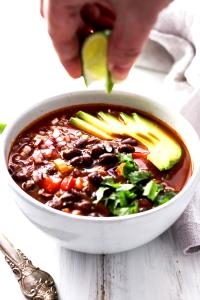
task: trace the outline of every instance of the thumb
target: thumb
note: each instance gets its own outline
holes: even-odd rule
[[[117,8],[117,17],[115,25],[109,43],[108,55],[108,59],[109,69],[112,75],[114,81],[118,81],[122,80],[126,78],[128,74],[130,69],[134,63],[136,59],[141,52],[145,42],[148,37],[150,31],[155,21],[157,16],[151,16],[148,20],[148,16],[142,16],[142,21],[140,17],[141,13],[136,11],[134,7],[132,9],[128,8],[122,6]]]

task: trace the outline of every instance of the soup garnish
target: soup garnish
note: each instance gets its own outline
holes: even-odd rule
[[[169,169],[179,161],[181,157],[182,151],[180,146],[177,141],[156,123],[142,116],[137,113],[133,113],[131,116],[124,113],[119,113],[121,121],[115,117],[110,114],[102,112],[98,113],[99,118],[93,116],[89,114],[82,111],[76,113],[77,117],[73,117],[70,119],[70,123],[77,127],[82,129],[88,132],[92,131],[88,128],[86,128],[86,124],[82,125],[82,120],[94,127],[92,132],[98,131],[98,136],[100,129],[102,135],[108,135],[107,139],[113,139],[116,134],[125,135],[130,136],[135,138],[144,144],[149,150],[148,159],[161,171]]]
[[[99,104],[97,105],[85,105],[70,107],[64,110],[54,112],[34,122],[19,135],[13,144],[10,153],[8,163],[9,172],[18,185],[26,192],[34,198],[44,204],[61,211],[77,215],[103,217],[121,216],[138,213],[151,209],[167,202],[181,190],[191,174],[191,163],[188,151],[181,139],[174,131],[158,120],[135,110],[124,107]]]

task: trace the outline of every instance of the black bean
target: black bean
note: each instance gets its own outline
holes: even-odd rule
[[[90,186],[86,185],[88,186],[84,186],[82,189],[82,191],[88,195],[92,194],[91,193],[91,189]]]
[[[83,165],[84,167],[88,167],[92,164],[93,160],[91,156],[92,155],[86,154],[85,154],[82,156],[83,160]]]
[[[46,166],[45,165],[46,172],[48,175],[52,175],[56,173],[57,171],[57,170],[54,165],[50,164]]]
[[[72,188],[70,192],[72,193],[76,200],[74,201],[78,201],[82,198],[87,198],[87,197],[86,193],[81,190],[79,190]]]
[[[133,146],[129,144],[126,144],[119,146],[117,150],[118,150],[118,152],[122,153],[123,152],[127,153],[131,153],[135,152],[135,150],[134,146]]]
[[[136,146],[138,144],[137,140],[136,140],[132,138],[128,138],[121,141],[122,144],[128,144],[134,146]]]
[[[72,192],[66,192],[62,194],[59,199],[60,199],[64,202],[75,202],[80,200],[81,199],[81,195],[79,193],[75,194]]]
[[[110,213],[107,207],[102,203],[98,203],[96,206],[96,211],[97,211],[99,216],[107,217],[111,214]]]
[[[94,143],[92,144],[96,143],[101,141],[96,137],[90,137],[88,140],[88,141],[89,144]]]
[[[106,165],[113,164],[118,162],[118,159],[116,155],[114,154],[108,153],[104,153],[106,154],[102,154],[99,158],[99,164]]]
[[[72,208],[74,204],[74,202],[72,201],[63,201],[62,206],[62,208]]]
[[[114,149],[112,145],[111,144],[107,144],[106,142],[105,146],[106,152],[110,153],[114,152]]]
[[[77,157],[73,157],[75,158],[71,159],[70,164],[73,166],[78,167],[82,166],[83,162],[83,157],[81,156]]]
[[[95,186],[99,186],[102,180],[102,177],[96,172],[92,172],[92,173],[88,175],[88,178],[89,182]]]
[[[97,144],[99,145],[94,145],[91,150],[91,154],[93,158],[97,158],[102,154],[106,152],[106,150],[104,146],[105,145]]]
[[[81,156],[82,154],[81,150],[76,148],[71,149],[65,150],[62,152],[62,157],[67,160],[70,159],[75,158],[73,157]]]
[[[46,205],[47,205],[53,208],[57,209],[61,209],[62,207],[63,202],[62,199],[55,196],[53,199],[47,202],[46,201]]]
[[[75,147],[82,148],[85,146],[86,146],[86,145],[88,142],[88,138],[79,138],[74,144]]]
[[[152,208],[153,204],[152,206],[152,202],[144,198],[141,198],[139,201],[139,208],[142,209],[143,208],[144,209],[148,209]]]
[[[81,201],[76,203],[75,205],[74,203],[74,208],[84,212],[86,213],[87,211],[87,213],[91,211],[92,204],[91,201],[83,199]]]
[[[79,167],[89,167],[92,163],[93,162],[92,158],[89,154],[85,154],[82,156],[76,157],[72,159],[71,159],[70,163],[72,166]]]

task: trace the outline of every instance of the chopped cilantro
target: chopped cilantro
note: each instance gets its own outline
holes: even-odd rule
[[[118,183],[115,182],[113,177],[111,176],[106,176],[103,180],[101,184],[101,185],[113,187],[111,188],[117,188],[122,184]]]
[[[167,191],[163,194],[159,195],[158,196],[156,199],[156,200],[159,206],[160,205],[161,205],[167,202],[177,194],[173,191]]]
[[[127,207],[117,207],[117,208],[112,206],[111,204],[109,207],[109,208],[113,215],[120,216],[128,215],[137,213],[139,209],[138,201],[134,201],[134,202],[131,206]]]
[[[118,154],[118,158],[121,164],[121,162],[133,162],[134,164],[134,161],[131,154],[119,153]]]
[[[96,192],[96,201],[95,199],[94,203],[98,203],[103,197],[104,196],[104,192],[110,188],[108,187],[100,186],[98,190]]]
[[[134,186],[133,184],[120,184],[120,185],[117,189],[117,191],[127,191],[131,190]]]
[[[150,179],[152,176],[151,172],[143,171],[135,171],[129,174],[129,179],[131,183],[135,185],[136,184],[139,182],[143,181],[144,180]]]
[[[152,173],[144,170],[138,170],[138,166],[134,161],[131,154],[119,153],[118,156],[120,164],[123,168],[120,174],[124,176],[123,182],[116,181],[115,177],[109,176],[104,177],[99,188],[96,192],[96,199],[94,202],[96,205],[99,201],[103,201],[105,206],[107,207],[114,216],[121,216],[138,213],[139,211],[139,199],[144,196],[153,202],[154,202],[154,206],[158,206],[170,200],[176,193],[172,191],[164,191],[164,187],[162,184],[158,184],[152,177],[153,177]]]
[[[164,190],[164,188],[162,184],[158,184],[154,181],[156,180],[152,180],[148,182],[144,188],[144,190],[143,195],[147,197],[149,199],[153,201],[154,201],[160,192]]]
[[[125,165],[123,167],[123,172],[122,172],[124,177],[127,178],[128,178],[129,174],[134,171],[138,170],[138,166],[137,165],[132,157],[132,155],[131,154],[119,153],[118,152],[118,156],[120,163],[125,163]]]
[[[127,196],[126,198],[126,193],[123,191],[121,191],[117,193],[117,195],[119,198],[120,203],[120,207],[126,207],[128,205]]]

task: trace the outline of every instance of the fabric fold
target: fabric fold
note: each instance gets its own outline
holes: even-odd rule
[[[174,92],[181,97],[187,99],[186,103],[181,111],[188,120],[200,136],[200,40],[199,36],[200,32],[200,20],[195,1],[191,0],[188,5],[188,1],[178,0],[172,3],[167,9],[162,12],[154,29],[150,35],[149,40],[144,49],[143,53],[138,61],[137,65],[147,69],[166,73],[165,83],[170,89],[173,85]],[[200,251],[200,183],[195,194],[195,195],[182,215],[176,223],[172,227],[173,235],[177,243],[178,243],[184,254],[192,254]]]

